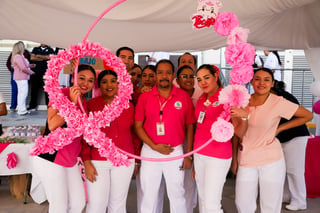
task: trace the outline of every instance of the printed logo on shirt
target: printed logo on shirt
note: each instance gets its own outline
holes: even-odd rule
[[[180,101],[176,101],[174,105],[175,108],[179,110],[182,108],[182,103]]]

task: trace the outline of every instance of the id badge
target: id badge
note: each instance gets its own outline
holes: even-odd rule
[[[197,122],[201,124],[202,124],[205,116],[205,112],[203,112],[201,111],[199,115],[198,120]]]
[[[161,123],[157,123],[157,134],[158,136],[165,135],[164,123],[162,121]]]

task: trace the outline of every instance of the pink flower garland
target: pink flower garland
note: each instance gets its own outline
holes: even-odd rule
[[[60,51],[58,55],[51,56],[45,76],[45,90],[48,94],[54,108],[59,110],[59,114],[63,117],[67,123],[68,128],[58,128],[45,137],[37,137],[36,144],[30,152],[31,155],[38,155],[41,153],[52,153],[71,143],[73,139],[82,135],[89,145],[92,145],[98,148],[100,155],[105,157],[112,162],[116,166],[127,165],[131,164],[126,155],[120,153],[112,142],[104,133],[99,130],[104,127],[120,115],[124,108],[128,108],[131,95],[133,91],[130,77],[126,70],[125,66],[118,57],[113,54],[109,50],[102,47],[98,44],[87,41],[84,41],[77,45],[71,45],[66,51]],[[106,64],[114,69],[118,76],[119,88],[119,92],[112,102],[110,106],[105,106],[103,110],[99,112],[90,113],[88,117],[86,113],[81,112],[76,105],[71,102],[67,97],[62,94],[59,84],[58,78],[60,70],[73,58],[79,58],[83,56],[89,56],[100,57]]]
[[[14,152],[10,152],[12,153],[7,154],[7,167],[8,169],[12,169],[16,167],[18,160],[16,154]]]
[[[232,12],[220,12],[217,17],[214,28],[217,33],[222,36],[229,36],[227,42],[228,46],[225,51],[226,62],[234,68],[230,73],[230,85],[221,90],[219,97],[219,103],[224,105],[224,110],[220,115],[216,122],[213,123],[211,129],[212,138],[217,141],[222,142],[230,141],[234,133],[233,125],[229,122],[230,118],[230,111],[231,107],[245,107],[248,105],[250,97],[246,88],[241,85],[247,83],[253,78],[253,70],[252,65],[254,62],[255,50],[253,46],[247,43],[247,41],[249,30],[239,27],[239,20]]]

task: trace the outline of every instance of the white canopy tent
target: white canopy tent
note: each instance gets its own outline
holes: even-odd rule
[[[226,38],[217,35],[212,27],[199,30],[194,30],[192,26],[191,17],[197,10],[198,0],[127,0],[106,14],[93,30],[88,39],[98,43],[114,51],[120,46],[127,45],[133,48],[136,52],[159,51],[202,50],[219,48],[226,45]],[[117,0],[95,0],[91,1],[83,0],[50,0],[46,1],[38,0],[2,0],[0,10],[0,39],[7,39],[28,40],[60,47],[67,47],[71,44],[75,44],[82,41],[87,31],[96,18],[107,8]],[[314,0],[221,0],[223,6],[219,11],[230,11],[237,15],[240,21],[240,26],[250,29],[248,41],[256,47],[266,47],[274,49],[304,49],[320,47],[320,0]]]

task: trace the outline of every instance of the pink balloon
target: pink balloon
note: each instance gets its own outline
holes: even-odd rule
[[[316,114],[320,114],[320,100],[318,100],[318,101],[314,103],[312,108],[313,110]]]

